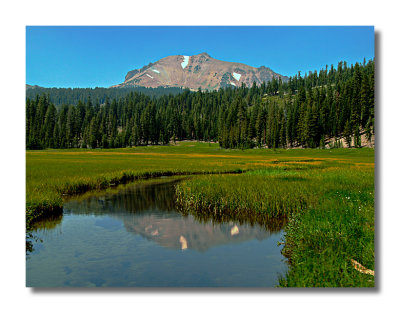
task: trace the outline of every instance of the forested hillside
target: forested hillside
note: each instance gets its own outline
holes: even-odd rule
[[[105,103],[107,98],[114,99],[119,99],[133,92],[138,92],[150,96],[159,97],[159,96],[172,94],[175,95],[183,92],[183,88],[177,87],[172,87],[166,88],[162,87],[152,88],[143,87],[139,86],[126,88],[102,88],[98,87],[94,88],[46,88],[38,86],[34,86],[26,85],[26,99],[36,99],[36,96],[44,94],[48,96],[48,100],[57,107],[61,106],[63,104],[77,104],[78,101],[87,102],[90,97],[93,101],[97,101],[101,104]]]
[[[104,101],[95,100],[90,96],[84,99],[79,99],[73,104],[67,101],[62,100],[64,104],[56,107],[50,96],[43,94],[32,99],[28,97],[26,101],[26,149],[57,148],[110,148],[149,144],[165,144],[173,140],[193,140],[218,141],[222,148],[249,148],[257,146],[265,146],[269,148],[288,147],[323,147],[326,138],[344,136],[348,142],[354,137],[354,146],[361,146],[360,132],[365,132],[370,139],[374,132],[374,60],[366,63],[348,66],[345,62],[340,62],[337,67],[326,68],[303,76],[299,74],[289,78],[289,82],[274,79],[266,84],[227,88],[216,91],[205,91],[191,92],[187,90],[178,94],[153,97],[137,92],[130,92],[124,96],[105,97]]]

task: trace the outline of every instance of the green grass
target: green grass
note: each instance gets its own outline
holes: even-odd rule
[[[177,200],[182,213],[194,215],[202,219],[212,218],[221,221],[229,219],[267,224],[274,228],[285,227],[284,252],[290,263],[289,272],[280,280],[280,287],[307,287],[374,286],[374,277],[355,271],[350,260],[354,260],[374,271],[374,149],[313,150],[309,149],[279,150],[256,149],[250,150],[222,150],[217,144],[182,142],[175,145],[103,150],[51,150],[26,152],[27,225],[42,215],[61,212],[63,200],[70,195],[109,188],[129,181],[166,175],[213,174],[196,176],[180,182],[176,187]],[[228,172],[245,172],[241,174],[222,174]]]
[[[200,177],[182,182],[176,187],[178,202],[184,212],[200,216],[208,215],[219,220],[224,217],[268,223],[277,219],[288,221],[285,227],[285,245],[283,250],[291,265],[286,276],[281,278],[280,287],[374,287],[374,277],[355,270],[352,264],[353,259],[369,269],[374,270],[374,173],[373,154],[368,160],[359,154],[351,158],[338,157],[319,160],[296,160],[284,158],[270,162],[273,166],[246,172],[241,175],[217,175]],[[358,152],[367,155],[368,151]]]
[[[125,149],[107,150],[60,150],[26,151],[26,191],[27,221],[28,225],[35,219],[44,215],[60,212],[64,197],[93,190],[105,189],[123,183],[138,179],[181,174],[223,172],[235,172],[240,168],[236,163],[236,158],[231,162],[217,155],[210,158],[204,151],[220,153],[220,150],[216,144],[210,146],[207,144],[183,143],[179,146],[173,146],[167,147],[161,146]]]

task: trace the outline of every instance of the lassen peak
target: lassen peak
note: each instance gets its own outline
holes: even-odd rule
[[[199,88],[211,90],[215,90],[229,86],[234,86],[239,87],[243,83],[250,87],[254,82],[258,85],[270,81],[273,77],[277,79],[280,78],[286,82],[288,78],[272,71],[271,69],[264,66],[257,68],[242,63],[222,61],[212,58],[206,51],[199,54],[190,56],[186,55],[180,55],[168,56],[157,61],[144,66],[140,69],[135,69],[128,72],[123,83],[111,87],[132,87],[136,86],[153,87],[181,87],[196,90]]]

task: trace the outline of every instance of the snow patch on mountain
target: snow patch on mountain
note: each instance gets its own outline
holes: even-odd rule
[[[155,69],[152,69],[152,71],[158,73],[159,74],[161,72]]]
[[[188,56],[183,56],[184,58],[184,60],[181,64],[181,65],[183,69],[187,66],[189,62],[189,58],[191,57]]]
[[[236,86],[236,84],[232,82],[230,82],[231,85]]]
[[[234,72],[233,71],[233,76],[238,82],[240,80],[241,74]]]
[[[153,79],[153,78],[155,78],[150,75],[146,73],[147,76]]]

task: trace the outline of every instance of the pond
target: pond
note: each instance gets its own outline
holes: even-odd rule
[[[287,272],[287,264],[277,243],[282,240],[283,230],[276,227],[236,221],[218,222],[211,218],[207,220],[191,215],[183,215],[175,208],[174,187],[175,181],[164,182],[148,184],[135,184],[113,192],[73,199],[65,203],[63,215],[38,222],[30,234],[30,248],[26,258],[26,286],[31,287],[273,287],[277,285],[279,277]]]

